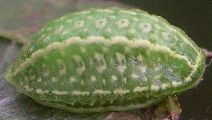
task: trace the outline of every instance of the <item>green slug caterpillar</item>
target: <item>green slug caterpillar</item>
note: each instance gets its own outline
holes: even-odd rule
[[[205,68],[205,55],[201,49],[180,29],[170,24],[164,19],[158,16],[153,15],[141,10],[128,10],[119,8],[97,9],[94,8],[79,12],[71,13],[49,23],[37,33],[33,36],[31,41],[23,48],[19,57],[9,69],[6,74],[6,79],[20,91],[29,96],[39,103],[48,106],[78,113],[91,112],[118,111],[123,111],[127,110],[147,107],[171,95],[175,95],[193,87],[199,83]]]

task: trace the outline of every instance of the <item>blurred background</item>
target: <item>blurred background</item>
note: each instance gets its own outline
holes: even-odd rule
[[[81,10],[88,8],[95,7],[101,8],[115,6],[129,8],[138,8],[163,17],[169,21],[172,24],[179,27],[185,31],[200,47],[212,50],[212,1],[206,0],[0,0],[0,29],[14,32],[14,34],[19,34],[28,38],[42,27],[47,21],[58,18],[68,13]],[[32,110],[28,111],[29,107],[23,105],[22,102],[29,98],[22,97],[24,96],[19,97],[12,86],[11,86],[4,80],[3,75],[7,67],[18,54],[21,47],[21,45],[10,46],[11,43],[0,38],[0,74],[1,72],[0,81],[0,100],[6,97],[6,104],[4,101],[4,107],[0,106],[0,120],[13,119],[22,119],[26,118],[35,119],[39,119],[43,118],[50,119],[58,119],[62,118],[55,115],[58,114],[61,116],[70,116],[62,112],[58,113],[49,111],[42,107],[37,107],[33,101],[31,101],[26,105],[31,105]],[[181,103],[182,113],[180,119],[187,120],[212,120],[212,64],[206,71],[203,77],[203,81],[199,85],[193,89],[182,93],[179,97],[180,105]],[[42,110],[49,113],[45,114],[41,113]],[[69,119],[69,117],[64,117],[64,119]],[[43,117],[39,117],[40,114]]]

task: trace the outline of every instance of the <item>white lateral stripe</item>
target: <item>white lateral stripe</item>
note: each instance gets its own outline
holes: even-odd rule
[[[66,91],[61,91],[56,90],[52,91],[53,94],[60,95],[67,95],[69,93]]]
[[[193,65],[193,70],[192,71],[185,79],[186,82],[190,82],[191,80],[191,76],[193,76],[193,75],[196,71],[199,64],[202,64],[200,63],[201,59],[201,55],[198,51],[197,55],[198,54],[197,58],[196,63],[197,64]]]
[[[70,94],[78,96],[82,96],[89,95],[89,92],[87,91],[74,91]]]
[[[169,48],[164,46],[156,45],[153,44],[147,40],[141,40],[143,39],[137,40],[129,40],[125,37],[121,36],[112,37],[111,40],[105,38],[100,36],[91,36],[86,39],[82,39],[78,37],[72,37],[62,42],[54,42],[50,44],[45,48],[44,49],[40,49],[32,53],[31,57],[28,58],[22,63],[20,65],[16,70],[14,74],[15,75],[19,72],[23,70],[29,65],[37,58],[42,56],[54,49],[61,49],[70,46],[70,45],[75,43],[79,43],[83,45],[97,43],[102,43],[109,46],[115,44],[125,44],[132,48],[141,47],[146,47],[153,51],[162,52],[169,54],[171,56],[176,58],[185,60],[190,67],[193,68],[193,66],[190,61],[188,61],[187,57],[178,54],[174,51],[173,51]]]
[[[111,94],[111,92],[107,90],[102,90],[98,89],[100,90],[96,90],[92,93],[94,94],[101,95]]]
[[[124,89],[117,89],[112,92],[115,94],[121,95],[129,93],[131,91]]]
[[[138,86],[134,88],[133,91],[134,92],[142,92],[148,90],[148,88],[146,87],[142,87]]]

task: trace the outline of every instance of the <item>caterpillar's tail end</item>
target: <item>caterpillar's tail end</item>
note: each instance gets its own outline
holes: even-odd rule
[[[212,63],[212,51],[206,50],[208,49],[203,48],[203,50],[207,59],[208,59],[206,62],[206,67],[209,67]]]

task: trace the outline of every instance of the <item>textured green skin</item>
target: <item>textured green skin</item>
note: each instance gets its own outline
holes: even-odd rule
[[[20,56],[7,72],[6,79],[19,89],[18,90],[31,97],[41,104],[74,112],[91,112],[114,111],[119,111],[138,108],[147,107],[170,95],[178,94],[196,85],[199,81],[204,71],[205,56],[200,48],[181,30],[169,24],[167,21],[160,17],[152,15],[140,10],[128,10],[135,12],[136,15],[120,12],[123,9],[115,8],[109,8],[114,13],[105,12],[101,12],[96,9],[89,9],[89,13],[80,13],[69,14],[57,20],[48,23],[43,29],[33,36],[32,41],[24,47]],[[106,52],[102,49],[104,45],[100,43],[94,44],[83,45],[79,43],[73,44],[65,48],[53,50],[35,60],[28,66],[16,74],[14,74],[19,65],[32,55],[32,53],[38,50],[43,49],[55,41],[62,42],[73,36],[78,36],[84,39],[88,38],[90,36],[101,36],[106,39],[110,39],[115,36],[124,36],[130,40],[143,38],[142,39],[147,40],[156,45],[166,46],[180,55],[185,56],[192,65],[198,64],[194,61],[199,57],[200,61],[197,66],[196,70],[188,83],[184,82],[186,77],[190,74],[192,70],[184,60],[175,58],[168,54],[158,51],[150,51],[147,47],[134,48],[130,48],[130,52],[125,52],[124,48],[128,45],[124,44],[115,44],[110,46],[106,46],[107,50]],[[129,93],[122,95],[113,94],[113,93],[105,95],[84,95],[78,96],[70,93],[74,90],[87,91],[90,93],[98,89],[101,89],[113,91],[119,88],[126,89],[130,91]],[[116,66],[118,64],[116,57],[116,52],[125,55],[127,68],[122,78]],[[98,63],[98,61],[94,59],[95,52],[103,54],[108,68],[101,74],[95,69],[103,62]],[[138,65],[136,56],[142,55],[143,59],[143,64],[147,66],[145,75],[148,81],[145,81],[142,73],[138,73],[137,67]],[[83,65],[77,63],[73,58],[74,55],[80,55],[85,65],[85,72],[79,76],[75,70]],[[153,26],[150,32],[144,34],[138,27],[139,22],[149,23]],[[171,27],[186,38],[197,50],[200,55],[198,57],[196,50],[182,40],[182,36],[180,36],[174,32],[169,30],[167,26]],[[95,21],[102,18],[106,18],[107,20],[106,26],[102,28],[95,28]],[[129,25],[124,28],[120,28],[114,23],[121,19],[125,19],[129,20]],[[151,85],[160,86],[162,83],[166,83],[170,85],[168,88],[154,91],[150,89]],[[139,85],[149,88],[146,91],[137,93],[133,92],[133,89]],[[84,26],[80,28],[73,27],[76,21],[84,20]],[[68,91],[69,93],[65,95],[56,95],[51,92],[55,90],[64,91]],[[135,72],[141,75],[137,81],[132,79],[130,75]],[[171,85],[171,81],[183,81],[182,85],[176,87]],[[43,90],[48,90],[50,93],[40,94],[35,91],[39,88]],[[70,84],[69,77],[74,76],[78,81]],[[162,36],[162,32],[170,33],[169,39],[166,39]],[[63,69],[64,65],[66,69],[66,73],[63,75],[59,75],[59,70]],[[91,74],[92,75],[96,76],[96,81],[91,83],[90,78]],[[116,82],[111,81],[111,76],[114,75],[119,79]],[[30,92],[24,89],[24,85],[28,85],[32,90]],[[156,81],[154,77],[161,74],[161,77]],[[107,32],[105,28],[111,28],[112,32]],[[128,29],[133,29],[135,33],[130,33]],[[52,82],[52,77],[56,77],[56,82]],[[80,48],[85,48],[86,52],[83,53]],[[49,71],[48,75],[43,75],[47,70]],[[126,83],[123,82],[123,77],[126,77]],[[159,66],[161,66],[160,70],[154,69]],[[90,59],[95,62],[91,64]],[[134,104],[134,106],[129,107],[130,104]],[[88,16],[93,17],[88,20]],[[81,85],[81,81],[83,81],[84,85]],[[159,25],[156,29],[155,24]],[[114,61],[111,63],[111,57]],[[154,19],[158,19],[157,23]],[[103,83],[103,79],[105,79],[105,83]],[[34,78],[30,79],[32,75]],[[41,78],[40,82],[37,81]],[[146,17],[147,15],[151,17]]]

